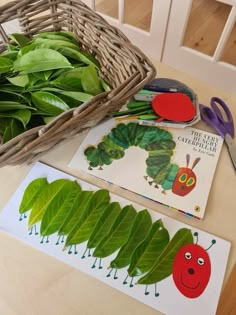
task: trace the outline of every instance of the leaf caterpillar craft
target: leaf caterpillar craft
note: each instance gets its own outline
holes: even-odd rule
[[[171,133],[168,131],[157,127],[140,125],[134,122],[126,124],[120,123],[106,135],[102,139],[96,146],[90,146],[85,149],[84,153],[89,163],[89,168],[92,169],[98,166],[101,171],[103,165],[109,165],[115,160],[123,158],[127,149],[131,146],[137,146],[147,151],[148,155],[146,162],[147,167],[145,179],[148,180],[148,176],[153,180],[149,181],[150,185],[154,184],[156,188],[162,187],[163,193],[171,189],[174,194],[182,197],[190,193],[196,185],[197,179],[193,169],[201,159],[197,158],[193,163],[192,169],[189,168],[190,156],[188,153],[186,159],[187,163],[186,167],[180,167],[171,161],[176,145]]]
[[[80,257],[84,259],[93,256],[95,260],[91,267],[102,269],[102,259],[113,255],[109,264],[110,270],[106,277],[111,277],[114,272],[113,279],[118,279],[118,270],[125,268],[128,276],[122,281],[123,285],[128,285],[128,278],[130,289],[136,284],[145,285],[145,295],[149,295],[148,286],[155,285],[155,296],[159,296],[157,289],[157,283],[172,275],[176,288],[185,296],[189,298],[196,298],[203,293],[209,281],[211,272],[211,264],[209,255],[203,247],[193,243],[192,231],[185,227],[178,230],[171,238],[161,219],[153,222],[150,214],[146,208],[137,212],[132,205],[127,205],[122,208],[119,202],[111,201],[108,190],[100,188],[96,191],[82,190],[78,182],[67,179],[59,179],[48,183],[47,178],[37,178],[26,186],[19,208],[21,222],[28,215],[28,225],[31,235],[35,231],[36,236],[38,225],[42,239],[40,243],[49,242],[49,236],[58,233],[57,245],[64,242],[64,249],[68,248],[68,254],[72,254],[74,249],[74,254],[78,254],[77,245],[86,242],[86,251]],[[197,231],[193,234],[197,236]]]

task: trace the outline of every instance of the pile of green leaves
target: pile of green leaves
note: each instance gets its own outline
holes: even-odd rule
[[[81,51],[80,45],[72,32],[45,32],[37,35],[32,38],[29,38],[22,34],[17,33],[9,35],[12,43],[7,45],[6,50],[0,54],[0,132],[1,142],[4,143],[28,129],[48,123],[58,115],[71,108],[79,106],[101,92],[109,90],[108,85],[98,76],[99,65],[96,59],[88,53]]]

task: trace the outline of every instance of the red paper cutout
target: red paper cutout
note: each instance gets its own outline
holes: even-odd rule
[[[204,291],[209,281],[211,273],[211,264],[210,259],[208,254],[204,248],[196,244],[187,244],[180,249],[175,257],[173,265],[173,279],[176,286],[181,293],[185,296],[189,298],[196,298],[200,296]]]
[[[193,104],[188,96],[182,93],[163,93],[158,95],[153,99],[152,103],[152,107],[155,113],[161,117],[161,118],[172,121],[181,122],[189,121],[193,119],[196,113],[196,110],[194,104]]]

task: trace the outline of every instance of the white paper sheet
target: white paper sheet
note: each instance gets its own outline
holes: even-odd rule
[[[209,256],[211,264],[211,273],[209,282],[203,293],[198,298],[187,298],[178,290],[173,280],[172,275],[158,283],[156,287],[159,295],[155,297],[154,290],[155,285],[150,285],[147,289],[149,294],[145,296],[145,285],[135,285],[130,288],[130,278],[127,279],[127,284],[123,284],[127,274],[126,268],[117,271],[117,279],[114,278],[114,269],[111,273],[110,277],[107,277],[109,271],[107,268],[116,253],[106,258],[101,260],[102,269],[99,269],[99,261],[96,262],[96,267],[92,268],[95,261],[95,257],[80,258],[82,257],[86,247],[85,243],[77,247],[77,254],[72,253],[68,255],[68,251],[63,251],[64,244],[55,245],[59,236],[55,234],[49,237],[49,243],[45,239],[43,243],[40,242],[41,238],[40,235],[35,235],[34,228],[30,236],[27,226],[27,219],[19,221],[20,216],[18,211],[23,193],[28,184],[34,179],[41,177],[47,177],[49,182],[62,178],[74,179],[69,175],[39,162],[37,162],[28,174],[3,210],[0,215],[0,228],[8,233],[40,250],[49,254],[57,259],[61,260],[87,274],[96,278],[147,305],[168,315],[176,315],[176,309],[178,309],[178,314],[185,315],[195,315],[204,314],[211,315],[215,314],[224,276],[230,249],[230,243],[222,239],[157,213],[149,210],[154,223],[160,217],[172,238],[177,230],[183,227],[187,227],[191,229],[192,233],[198,232],[198,244],[205,249],[209,247],[213,239],[217,241],[207,252]],[[85,182],[78,180],[82,189],[97,191],[98,188]],[[117,201],[123,206],[131,203],[115,195],[110,194],[112,201]],[[144,208],[137,204],[132,204],[138,212]],[[36,230],[39,231],[39,226],[36,226]],[[136,277],[133,283],[137,282]]]

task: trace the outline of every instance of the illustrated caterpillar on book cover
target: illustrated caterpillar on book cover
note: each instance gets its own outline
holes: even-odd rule
[[[131,204],[123,207],[116,201],[111,202],[108,190],[100,189],[95,192],[82,189],[77,182],[66,179],[59,179],[49,183],[46,178],[37,178],[30,183],[25,190],[19,209],[21,222],[29,214],[28,226],[32,235],[34,229],[36,235],[38,235],[36,223],[40,225],[41,244],[49,242],[49,236],[55,233],[59,234],[56,245],[65,242],[64,249],[69,248],[67,253],[72,254],[74,249],[74,254],[78,254],[77,245],[86,242],[86,250],[81,256],[82,260],[92,256],[96,260],[90,265],[92,269],[97,268],[102,269],[102,259],[116,253],[115,258],[111,259],[109,266],[110,270],[107,276],[118,280],[118,269],[127,268],[127,277],[122,280],[123,285],[128,285],[131,289],[135,284],[146,285],[144,295],[149,295],[148,286],[153,284],[155,288],[155,297],[159,296],[157,289],[157,283],[172,275],[176,288],[187,298],[197,298],[203,293],[209,281],[211,273],[211,262],[207,251],[216,241],[212,239],[212,244],[207,250],[194,242],[192,232],[189,228],[181,228],[171,238],[161,219],[153,222],[150,214],[147,209],[137,212]],[[194,232],[194,236],[198,237],[198,233]]]
[[[171,161],[176,145],[170,132],[156,127],[140,125],[137,123],[129,123],[127,124],[121,123],[112,129],[110,133],[104,136],[101,141],[97,146],[90,146],[85,149],[84,153],[89,163],[91,169],[98,167],[102,170],[102,165],[110,165],[115,160],[123,158],[125,154],[125,150],[132,146],[137,146],[147,151],[149,156],[146,160],[146,173],[148,176],[143,176],[147,181],[149,176],[152,179],[149,183],[150,185],[155,184],[156,188],[163,187],[163,193],[171,189],[173,193],[180,196],[184,196],[190,193],[196,185],[197,179],[193,169],[201,159],[197,158],[193,163],[192,168],[189,168],[190,156],[188,153],[186,157],[186,167],[180,167]]]

